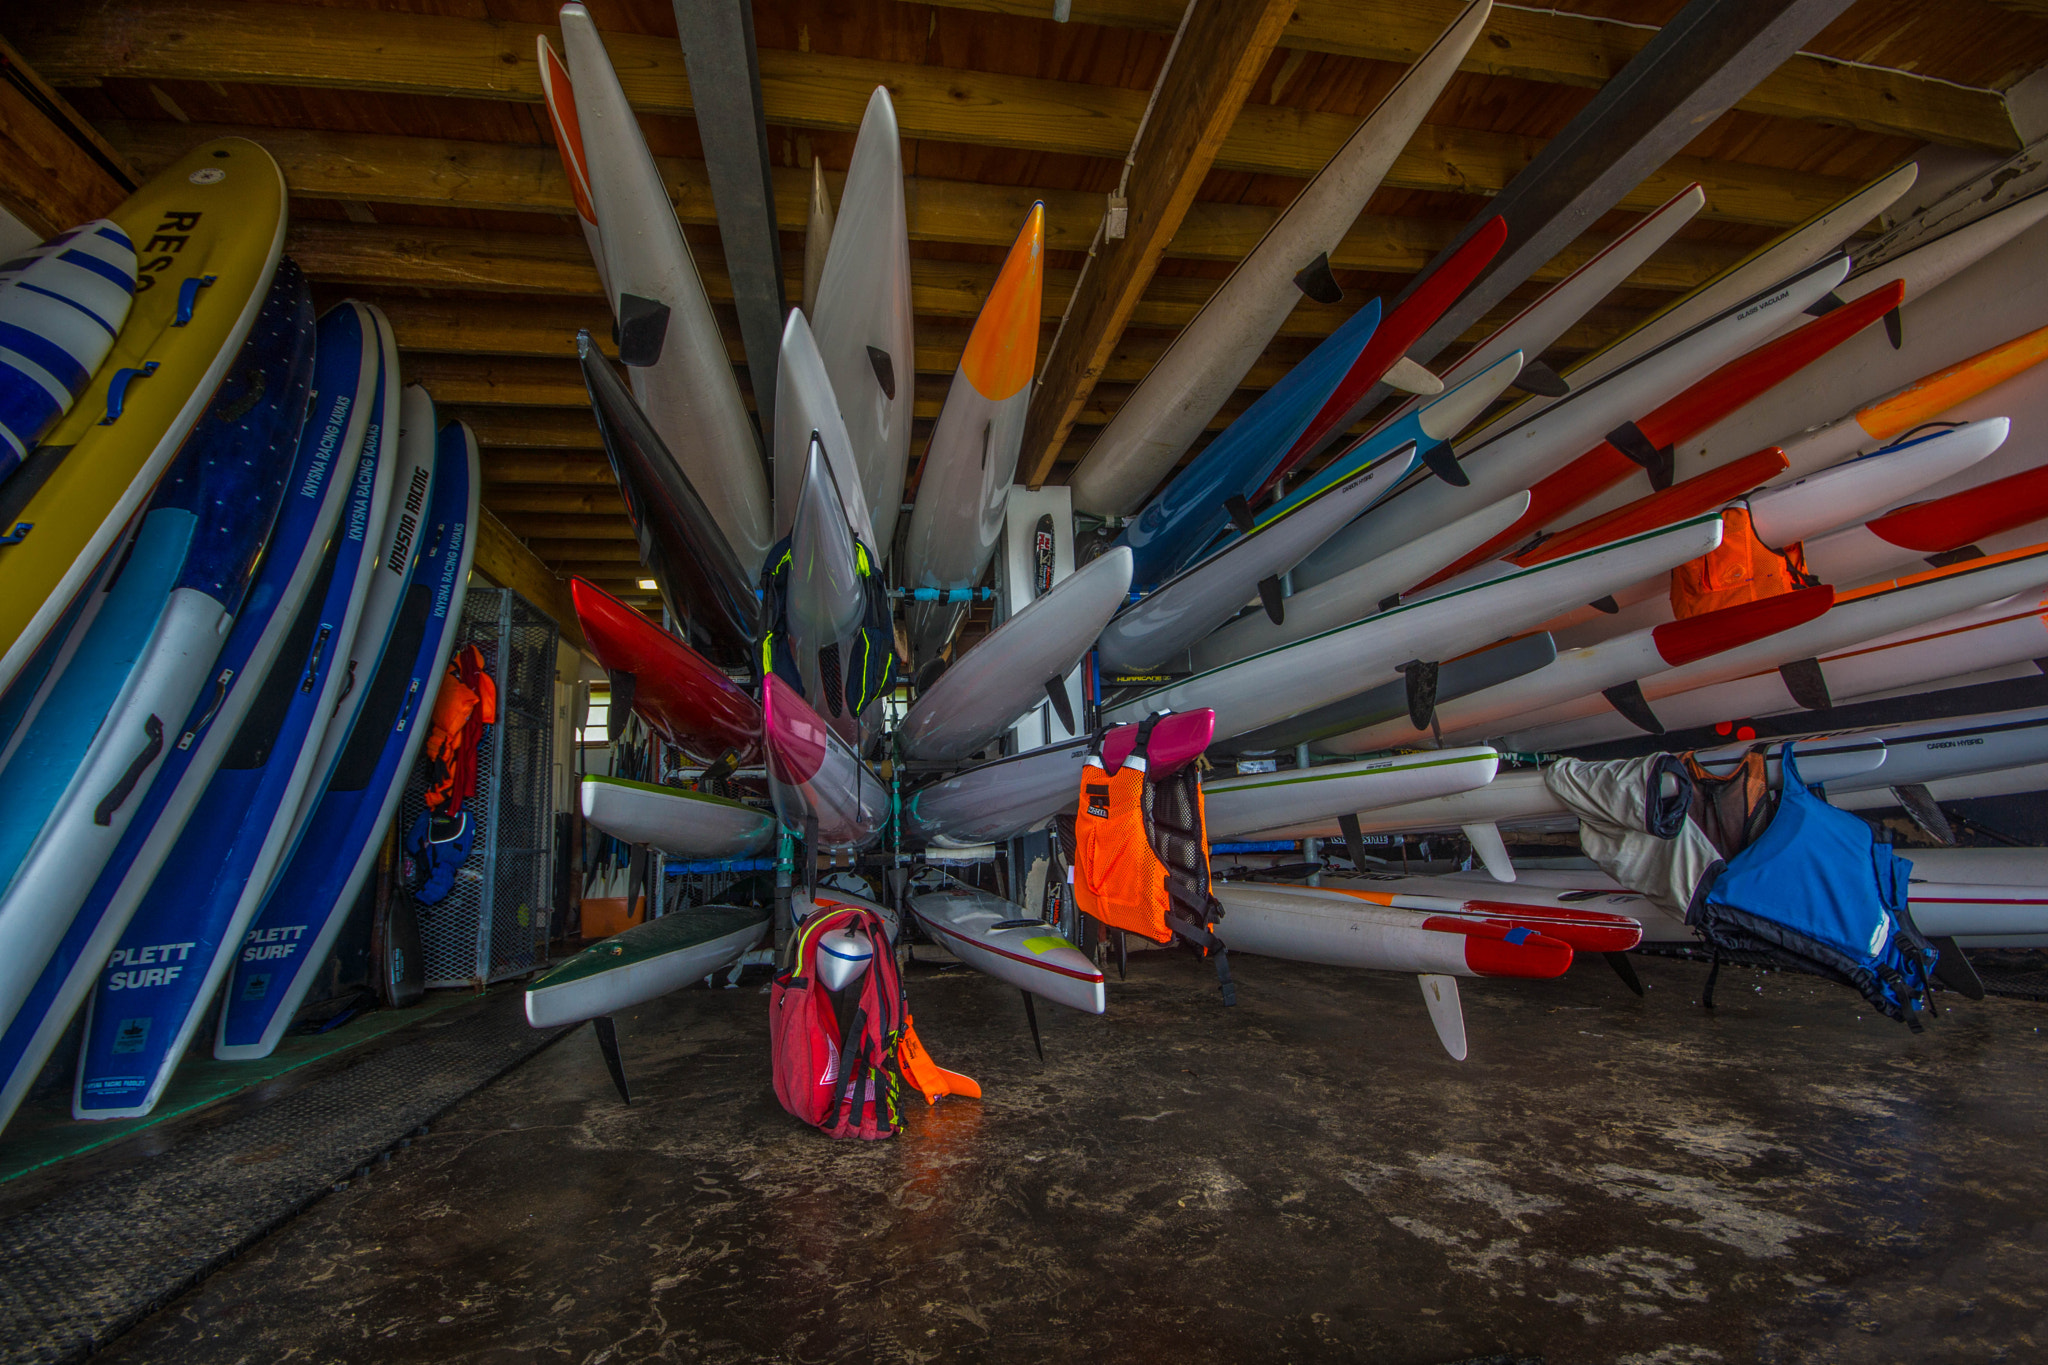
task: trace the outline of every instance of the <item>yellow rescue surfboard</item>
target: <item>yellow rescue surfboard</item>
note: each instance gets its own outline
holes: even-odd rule
[[[286,186],[276,163],[262,147],[242,138],[222,138],[195,148],[135,193],[110,216],[136,245],[138,273],[133,307],[107,359],[65,419],[0,488],[0,691],[10,686],[140,509],[191,427],[205,409],[263,303],[284,242]]]

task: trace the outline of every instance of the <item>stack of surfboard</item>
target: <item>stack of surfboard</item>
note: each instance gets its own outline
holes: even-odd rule
[[[0,377],[10,421],[0,440],[0,777],[10,789],[0,832],[0,1124],[11,1117],[77,1016],[85,1015],[72,1112],[81,1119],[149,1113],[225,983],[216,1056],[265,1056],[301,1006],[379,851],[421,742],[459,620],[471,557],[479,481],[474,437],[458,423],[442,427],[424,390],[404,388],[391,329],[376,308],[344,301],[315,320],[304,276],[284,257],[285,185],[274,160],[256,143],[229,137],[195,147],[105,219],[62,234],[0,274],[0,314],[13,338]],[[131,242],[175,243],[139,267]],[[171,212],[202,225],[159,232]]]

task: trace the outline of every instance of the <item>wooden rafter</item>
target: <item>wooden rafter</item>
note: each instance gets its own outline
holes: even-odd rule
[[[533,37],[548,30],[536,25],[234,0],[157,4],[134,0],[100,0],[26,15],[19,41],[49,79],[61,85],[121,78],[263,83],[538,102]],[[853,131],[876,84],[890,87],[904,137],[1121,160],[1129,146],[1147,98],[1144,91],[897,62],[764,49],[760,55],[767,114],[778,125]],[[1647,211],[1696,179],[1708,187],[1705,217],[1783,227],[1801,221],[1853,187],[1833,178],[1736,163],[1678,156],[1623,201],[1622,207]],[[1392,188],[1490,194],[1499,191],[1541,149],[1542,139],[1425,124],[1398,158],[1383,183]],[[1313,176],[1357,126],[1357,117],[1246,103],[1220,143],[1213,164],[1225,170]],[[644,112],[687,116],[693,112],[682,55],[673,40],[620,34],[606,40],[633,106]]]
[[[557,623],[565,642],[579,649],[585,644],[566,583],[488,509],[480,515],[473,566],[479,574],[502,587],[511,589],[536,605]]]
[[[1020,465],[1028,485],[1043,483],[1140,302],[1166,248],[1188,210],[1290,14],[1292,0],[1191,0],[1189,13],[1153,95],[1154,102],[1130,151],[1127,231],[1112,240],[1105,235],[1065,310],[1057,339],[1043,365],[1031,401]]]
[[[109,212],[126,198],[135,183],[133,173],[83,118],[32,70],[11,47],[0,41],[0,205],[36,233],[46,237]]]
[[[1948,145],[1998,151],[2018,150],[2020,143],[2004,99],[1998,91],[1965,87],[1905,71],[1837,61],[1803,52],[1788,61],[1735,106],[1745,111],[1834,124]],[[1463,71],[1580,87],[1601,86],[1654,36],[1655,29],[1547,8],[1497,5],[1485,31],[1460,65]],[[1411,65],[1461,12],[1461,0],[1411,0],[1375,6],[1365,18],[1354,0],[1301,0],[1280,42],[1283,47]],[[1177,0],[1073,0],[1069,22],[1170,31],[1180,18]],[[927,0],[939,6],[1046,19],[1045,0]]]

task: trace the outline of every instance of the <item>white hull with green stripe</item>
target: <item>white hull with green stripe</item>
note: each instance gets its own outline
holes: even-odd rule
[[[604,776],[586,776],[582,782],[582,811],[587,820],[605,833],[630,844],[646,844],[665,854],[696,859],[726,859],[750,856],[765,849],[776,832],[774,813],[707,793]]]
[[[767,909],[706,905],[643,923],[586,948],[528,985],[525,1003],[528,1022],[535,1028],[555,1027],[608,1015],[652,1000],[730,967],[761,940],[770,925]]]
[[[1500,759],[1496,750],[1481,746],[1421,752],[1270,773],[1243,774],[1203,783],[1207,830],[1212,838],[1229,838],[1261,829],[1310,821],[1335,820],[1340,816],[1470,791],[1492,782]]]

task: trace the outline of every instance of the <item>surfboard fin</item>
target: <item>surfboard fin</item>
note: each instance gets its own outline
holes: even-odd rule
[[[1457,458],[1450,442],[1438,442],[1420,453],[1421,462],[1443,481],[1453,487],[1467,487],[1471,482]]]
[[[1610,594],[1593,601],[1587,605],[1604,614],[1615,615],[1619,613],[1620,607],[1615,598]]]
[[[1346,813],[1338,816],[1338,824],[1346,842],[1347,850],[1355,870],[1362,873],[1366,870],[1367,862],[1360,823],[1355,813]]]
[[[1253,530],[1256,523],[1255,516],[1246,498],[1241,494],[1233,494],[1224,500],[1224,507],[1239,534],[1248,534]]]
[[[1316,302],[1333,305],[1342,301],[1345,293],[1332,272],[1327,251],[1323,252],[1294,275],[1293,282],[1304,295]]]
[[[1472,845],[1473,851],[1487,871],[1496,881],[1513,883],[1518,878],[1497,825],[1490,821],[1462,825],[1461,831]]]
[[[1655,490],[1662,491],[1670,487],[1674,479],[1675,452],[1672,446],[1655,447],[1634,421],[1627,421],[1608,433],[1605,438],[1607,442],[1646,471]]]
[[[1637,997],[1645,996],[1645,989],[1627,953],[1618,951],[1604,953],[1603,956],[1624,983]]]
[[[1943,846],[1954,846],[1956,842],[1954,830],[1924,783],[1911,783],[1891,786],[1890,793],[1897,799],[1914,825]]]
[[[1540,397],[1557,398],[1569,395],[1572,391],[1570,383],[1551,366],[1539,360],[1526,362],[1509,386]]]
[[[1430,729],[1437,699],[1440,670],[1439,662],[1414,659],[1396,667],[1404,676],[1408,717],[1417,731]]]
[[[1934,970],[1935,980],[1971,1000],[1985,999],[1985,988],[1980,978],[1952,936],[1943,936],[1930,939],[1939,954]]]
[[[634,367],[649,367],[658,363],[664,348],[671,310],[669,306],[656,300],[630,293],[621,293],[613,335],[623,364]]]
[[[630,1107],[632,1101],[628,1082],[624,1071],[613,1019],[608,1015],[595,1017],[592,1021],[594,1032],[609,1073],[624,1103]]]
[[[892,358],[888,353],[873,346],[868,346],[866,350],[878,382],[886,398],[892,401],[896,398],[897,387]]]
[[[633,710],[636,688],[635,674],[607,669],[610,695],[611,716],[629,715]],[[619,722],[614,722],[615,728],[622,728]]]
[[[1269,576],[1258,583],[1258,591],[1261,602],[1270,621],[1277,626],[1284,623],[1285,611],[1279,576]]]
[[[1468,1054],[1467,1038],[1456,977],[1438,974],[1419,974],[1418,980],[1432,1024],[1447,1053],[1455,1060],[1464,1061]]]
[[[1895,308],[1884,315],[1884,324],[1887,336],[1891,346],[1895,351],[1902,348],[1903,340],[1902,315],[1900,309]]]
[[[1845,305],[1845,301],[1835,291],[1830,291],[1803,310],[1808,315],[1816,318],[1821,317]]]
[[[1778,669],[1780,676],[1793,700],[1804,709],[1813,710],[1828,709],[1833,705],[1826,680],[1817,658],[1811,656],[1781,664]]]
[[[1445,391],[1441,379],[1410,358],[1404,356],[1394,362],[1382,376],[1380,382],[1392,389],[1422,397],[1434,397]]]
[[[1621,715],[1642,730],[1652,734],[1664,734],[1665,728],[1650,706],[1638,680],[1631,681],[1603,689],[1602,695]]]
[[[1046,693],[1056,715],[1069,734],[1077,733],[1071,699],[1063,677],[1055,677],[1047,680],[1045,687]]]
[[[1041,1034],[1032,996],[1029,991],[1021,991],[1026,1015],[1035,1050],[1040,1064],[1044,1063],[1044,1057]]]

